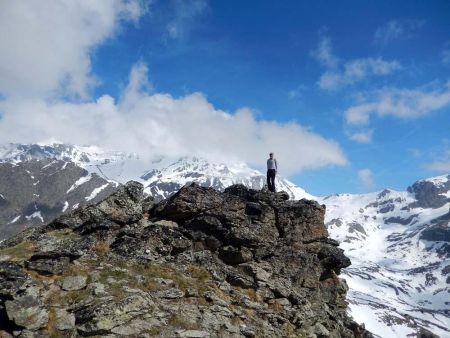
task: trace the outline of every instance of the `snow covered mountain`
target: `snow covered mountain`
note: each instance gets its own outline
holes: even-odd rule
[[[441,337],[450,337],[450,175],[415,182],[407,191],[385,190],[381,192],[361,195],[342,194],[329,196],[319,201],[327,205],[326,222],[331,236],[341,242],[341,246],[352,261],[352,265],[343,272],[350,289],[348,297],[352,314],[357,322],[364,322],[369,330],[383,337],[400,337],[415,336],[419,327],[425,328]]]

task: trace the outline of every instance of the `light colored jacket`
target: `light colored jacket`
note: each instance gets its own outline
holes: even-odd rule
[[[275,158],[271,159],[269,158],[267,161],[267,169],[273,169],[277,170],[277,160]]]

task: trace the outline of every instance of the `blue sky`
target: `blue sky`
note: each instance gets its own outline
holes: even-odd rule
[[[131,81],[130,69],[138,65],[139,93],[145,92],[149,98],[162,93],[179,103],[180,110],[192,111],[178,100],[201,92],[201,103],[232,115],[241,109],[249,109],[260,137],[268,137],[263,143],[279,155],[280,171],[312,194],[321,195],[339,192],[366,192],[385,188],[404,189],[418,179],[450,172],[450,1],[239,1],[175,0],[150,2],[120,1],[131,7],[118,7],[110,24],[97,27],[96,31],[104,32],[91,40],[82,39],[71,51],[82,50],[81,57],[68,66],[61,61],[61,69],[47,92],[31,91],[48,104],[56,101],[61,105],[82,105],[84,111],[89,103],[104,97],[112,98],[117,106],[123,108]],[[6,99],[0,110],[6,116],[18,106],[15,92],[2,88],[0,83],[0,92]],[[305,131],[282,132],[290,122]],[[274,120],[279,128],[271,136],[270,127],[261,125]],[[82,57],[89,59],[89,66],[80,66]],[[66,84],[60,78],[67,79],[69,91],[59,91]],[[217,155],[229,156],[233,149],[227,149]],[[18,82],[17,88],[23,94],[24,85]],[[245,160],[246,152],[239,152],[239,158]],[[195,145],[182,151],[196,151]],[[234,138],[231,131],[223,140]],[[9,61],[0,59],[6,69]],[[190,124],[187,117],[179,123]],[[86,22],[83,11],[80,22]],[[261,154],[261,163],[265,161],[265,154]],[[15,80],[19,76],[7,73]],[[283,163],[289,163],[284,173]],[[338,149],[339,155],[329,154]],[[246,147],[244,137],[240,146]],[[190,128],[196,128],[197,121]]]

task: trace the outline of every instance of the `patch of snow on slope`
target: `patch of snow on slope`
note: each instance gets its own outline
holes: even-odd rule
[[[89,201],[93,199],[104,189],[110,184],[108,183],[105,184],[97,188],[95,188],[89,196],[85,197],[86,201]]]
[[[44,222],[44,220],[42,216],[40,211],[36,211],[32,214],[27,216],[25,216],[28,221],[29,221],[33,218],[38,218],[42,221],[40,222]]]
[[[12,224],[18,221],[21,217],[20,215],[18,216],[17,216],[8,223],[8,224]]]
[[[75,189],[79,186],[89,181],[92,177],[90,174],[85,176],[84,176],[80,178],[68,189],[66,193],[69,193]]]

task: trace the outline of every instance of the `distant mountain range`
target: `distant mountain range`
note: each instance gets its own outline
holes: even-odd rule
[[[358,322],[364,322],[369,330],[382,337],[403,337],[416,334],[422,327],[442,337],[450,337],[450,174],[416,182],[405,191],[386,190],[367,194],[341,194],[316,198],[282,177],[278,178],[277,189],[287,191],[291,199],[314,199],[327,206],[326,223],[331,236],[339,241],[352,261],[352,265],[342,272],[350,288],[348,298],[352,314]],[[201,158],[159,159],[155,161],[142,161],[137,155],[105,150],[95,147],[83,147],[60,144],[38,145],[9,144],[0,147],[0,236],[9,236],[25,226],[47,221],[61,213],[82,203],[98,200],[110,193],[117,185],[133,179],[144,184],[145,192],[157,199],[167,198],[186,183],[194,182],[221,190],[232,184],[240,183],[255,189],[263,189],[266,175],[241,163],[215,163]],[[19,207],[17,198],[23,202]]]

